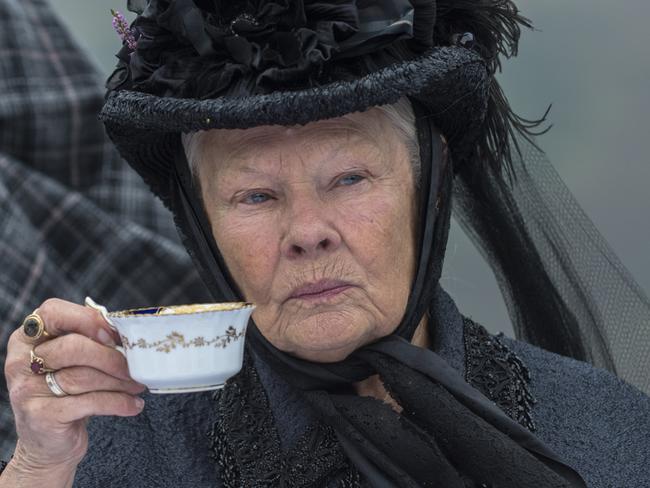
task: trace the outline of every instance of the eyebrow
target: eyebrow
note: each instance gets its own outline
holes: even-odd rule
[[[345,148],[350,146],[359,147],[359,143],[372,148],[372,151],[363,152],[366,154],[381,154],[382,152],[378,138],[372,136],[367,129],[354,121],[348,120],[347,127],[341,125],[340,121],[335,125],[314,127],[306,130],[313,132],[318,132],[325,134],[345,133],[348,137],[341,143],[334,146],[328,153],[324,155],[322,159],[332,159]],[[209,158],[205,161],[211,166],[232,163],[249,160],[252,155],[263,154],[266,143],[273,140],[277,137],[277,133],[265,133],[261,134],[255,134],[228,140],[225,144],[233,149]],[[257,174],[261,172],[259,168],[244,164],[237,165],[236,172],[251,174]],[[217,146],[223,141],[215,141]],[[251,142],[254,149],[249,149]]]

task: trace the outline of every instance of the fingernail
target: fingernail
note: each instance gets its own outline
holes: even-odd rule
[[[138,397],[136,397],[135,402],[136,406],[141,410],[144,408],[145,402],[142,398]]]
[[[104,329],[100,329],[97,334],[99,341],[105,345],[113,347],[117,345],[110,333]]]

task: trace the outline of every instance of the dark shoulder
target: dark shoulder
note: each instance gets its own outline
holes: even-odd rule
[[[89,438],[89,451],[80,466],[74,484],[74,488],[108,487],[137,488],[150,486],[176,488],[219,488],[222,484],[218,466],[211,457],[211,431],[214,427],[217,400],[212,392],[172,395],[145,395],[145,410],[137,417],[98,417],[91,419],[88,426]]]
[[[529,390],[534,402],[532,414],[536,427],[536,434],[583,475],[591,487],[650,486],[650,466],[647,461],[650,457],[650,397],[611,373],[586,363],[552,353],[524,342],[504,337],[497,337],[499,341],[521,360],[527,369]]]
[[[593,404],[588,407],[604,412],[608,410],[617,411],[624,405],[629,408],[628,417],[646,416],[650,407],[650,397],[639,389],[621,379],[611,372],[594,366],[590,364],[550,352],[525,342],[501,336],[497,338],[525,363],[530,374],[530,384],[533,391],[549,403],[559,402],[566,407],[583,409],[585,400],[598,400],[597,404]]]

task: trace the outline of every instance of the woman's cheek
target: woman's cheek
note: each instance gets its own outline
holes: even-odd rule
[[[228,268],[233,276],[248,299],[261,301],[266,299],[270,288],[277,259],[277,240],[273,236],[274,226],[270,225],[268,218],[244,218],[236,217],[220,219],[217,225],[213,227],[213,232]]]
[[[377,307],[390,319],[382,327],[382,333],[386,334],[392,331],[391,327],[401,319],[401,312],[406,303],[414,272],[414,245],[412,212],[407,199],[391,192],[365,202],[357,207],[365,210],[354,212],[355,217],[349,221],[349,245],[356,260],[365,271],[368,281],[369,290]]]
[[[399,203],[394,195],[377,195],[356,202],[340,213],[339,217],[341,222],[345,222],[345,232],[353,247],[362,249],[365,256],[373,255],[373,260],[378,258],[393,259],[395,252],[402,252],[401,246],[412,240],[409,230],[411,229],[409,213],[399,210],[404,205]]]

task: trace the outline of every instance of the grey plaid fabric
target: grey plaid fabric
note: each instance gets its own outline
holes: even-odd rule
[[[0,362],[4,364],[8,337],[26,315],[49,297],[58,297],[80,303],[86,294],[113,309],[160,304],[184,303],[207,300],[208,296],[184,249],[179,243],[170,214],[152,195],[139,178],[117,155],[97,118],[103,99],[102,81],[96,69],[74,43],[45,0],[0,0]],[[13,451],[15,436],[4,376],[0,384],[0,459],[8,459]]]

